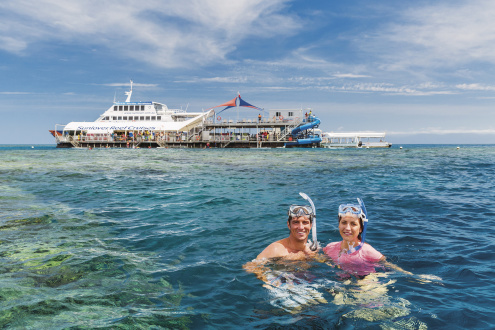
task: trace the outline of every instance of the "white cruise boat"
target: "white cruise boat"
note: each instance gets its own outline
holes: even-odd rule
[[[385,140],[386,133],[382,132],[358,132],[340,133],[326,132],[321,134],[322,138],[321,146],[327,148],[388,148],[393,145]]]
[[[92,145],[100,147],[105,146],[117,146],[121,147],[125,144],[135,146],[142,141],[158,141],[158,135],[171,134],[178,137],[184,133],[189,133],[200,126],[207,118],[214,114],[213,110],[202,112],[187,112],[181,109],[169,109],[165,104],[157,102],[131,102],[133,82],[131,80],[130,91],[126,92],[127,97],[125,102],[116,102],[94,122],[71,122],[66,125],[56,125],[54,130],[49,132],[57,139],[57,147],[88,147]]]

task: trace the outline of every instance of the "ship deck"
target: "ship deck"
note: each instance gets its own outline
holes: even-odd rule
[[[189,132],[173,132],[157,131],[147,135],[140,132],[114,131],[115,134],[88,134],[80,131],[77,135],[57,136],[57,148],[64,148],[271,148],[294,147],[320,147],[319,143],[313,143],[301,145],[292,145],[296,141],[290,133],[295,127],[302,125],[303,121],[272,120],[268,119],[259,121],[255,120],[249,121],[243,120],[239,121],[225,120],[221,122],[206,121]]]

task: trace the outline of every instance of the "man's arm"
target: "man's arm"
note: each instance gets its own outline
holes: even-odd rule
[[[254,273],[257,277],[259,279],[265,282],[267,282],[265,273],[270,270],[266,267],[264,265],[270,258],[283,257],[289,254],[287,250],[284,245],[279,242],[274,242],[264,249],[256,258],[256,259],[243,265],[243,269],[244,269],[248,272]]]
[[[243,265],[243,269],[248,272],[255,274],[257,278],[261,280],[266,283],[268,281],[265,274],[269,269],[263,265],[268,261],[265,258],[264,260],[260,259],[255,259],[255,260],[248,262],[247,263]]]

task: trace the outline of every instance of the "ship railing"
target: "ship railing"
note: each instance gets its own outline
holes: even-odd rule
[[[56,135],[55,138],[56,138],[56,142],[58,143],[62,143],[69,142],[68,139],[68,137],[63,135]]]
[[[277,134],[269,134],[268,136],[259,134],[259,136],[254,135],[224,134],[226,135],[214,134],[216,135],[211,134],[209,138],[202,140],[201,138],[200,141],[213,142],[223,142],[227,141],[234,142],[252,142],[261,141],[265,142],[276,141],[280,141]]]
[[[74,147],[78,148],[79,147],[79,143],[78,139],[74,138],[74,136],[68,136],[68,139],[69,141],[73,146]]]
[[[188,140],[188,136],[185,134],[166,133],[163,135],[158,136],[157,141],[162,142],[177,142],[186,141]]]
[[[116,136],[112,137],[111,135],[102,135],[98,136],[88,135],[84,135],[82,136],[74,136],[76,137],[70,136],[70,137],[80,142],[98,143],[99,142],[117,143],[128,142],[152,142],[157,140],[158,136],[149,135],[141,136],[142,135],[136,136]]]
[[[213,124],[242,124],[271,123],[291,123],[295,122],[302,123],[301,119],[298,117],[293,117],[285,118],[282,116],[278,117],[274,116],[269,118],[262,118],[261,120],[257,119],[219,119],[221,120],[209,119],[205,120],[205,123],[210,125]]]
[[[288,134],[283,134],[270,132],[266,135],[261,132],[257,134],[249,133],[211,133],[205,136],[202,131],[197,132],[182,132],[156,133],[155,135],[123,136],[111,136],[111,134],[85,135],[67,135],[57,136],[57,141],[70,143],[75,146],[79,146],[83,143],[96,143],[119,144],[126,143],[131,144],[151,142],[157,142],[158,144],[184,142],[245,142],[286,142],[292,140],[292,136]],[[292,126],[287,126],[287,130],[291,131]]]
[[[292,133],[292,130],[299,126],[302,122],[303,121],[299,121],[295,123],[294,123],[291,125],[286,126],[284,130],[281,133],[278,139],[278,141],[282,141],[282,140],[286,139],[286,137]]]

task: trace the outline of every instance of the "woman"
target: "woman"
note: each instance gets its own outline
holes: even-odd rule
[[[365,238],[367,222],[366,210],[362,201],[358,198],[359,204],[343,204],[339,206],[339,211],[338,215],[339,223],[339,232],[343,240],[340,242],[334,242],[327,245],[323,250],[331,259],[345,271],[361,276],[374,272],[378,262],[385,264],[385,266],[390,267],[408,274],[412,274],[403,270],[399,267],[385,261],[385,256],[379,252],[370,245],[364,242]]]

